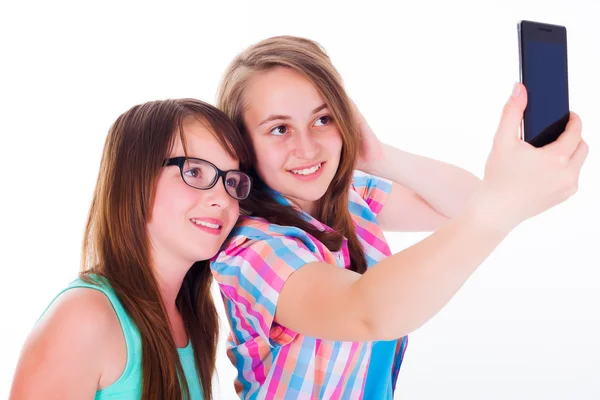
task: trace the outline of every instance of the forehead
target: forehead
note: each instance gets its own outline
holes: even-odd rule
[[[325,102],[315,85],[301,74],[289,68],[283,67],[277,67],[267,71],[258,73],[250,79],[244,93],[244,100],[247,105],[246,112],[254,117],[267,117],[271,114],[287,115],[294,117],[294,112],[306,114]]]
[[[208,123],[194,118],[189,118],[184,120],[182,125],[184,138],[188,157],[200,158],[208,161],[223,169],[235,169],[239,168],[239,162],[230,156],[217,139],[214,132]],[[171,152],[170,157],[185,156],[183,144],[178,134],[176,134]]]

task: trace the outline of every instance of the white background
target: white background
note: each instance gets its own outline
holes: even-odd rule
[[[246,46],[271,35],[292,34],[316,39],[326,48],[344,78],[348,91],[381,139],[407,150],[452,162],[481,176],[502,106],[518,77],[517,20],[528,19],[568,26],[571,107],[581,115],[590,154],[581,176],[579,193],[566,203],[520,226],[488,259],[444,310],[411,336],[395,398],[410,399],[600,399],[600,243],[599,138],[600,4],[595,0],[544,0],[476,1],[456,0],[383,3],[371,1],[357,3],[316,1],[190,2],[47,2],[22,2],[0,6],[0,124],[3,163],[0,172],[0,252],[1,284],[0,398],[7,398],[18,354],[28,332],[51,298],[72,279],[78,271],[81,239],[107,129],[113,120],[132,105],[149,100],[189,96],[214,103],[217,84],[227,63]],[[233,398],[233,368],[220,348],[218,368],[220,384],[218,398]],[[398,251],[420,239],[424,234],[389,234],[391,249]]]

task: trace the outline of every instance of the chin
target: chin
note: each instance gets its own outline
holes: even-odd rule
[[[210,260],[212,258],[220,251],[220,247],[215,244],[209,243],[203,243],[196,246],[195,251],[191,253],[193,256],[193,260],[198,261]],[[197,247],[201,245],[201,248]]]
[[[213,252],[204,252],[201,254],[195,255],[197,256],[193,259],[197,260],[194,262],[201,261],[207,261],[211,259],[216,255],[217,255],[219,249],[217,249]]]

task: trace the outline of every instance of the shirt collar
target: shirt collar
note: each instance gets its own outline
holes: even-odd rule
[[[272,189],[268,187],[265,187],[265,190],[272,195],[275,200],[280,204],[287,206],[293,207],[301,216],[304,220],[310,223],[314,226],[321,231],[333,231],[333,229],[318,220],[294,204],[290,201],[283,195],[279,192]]]

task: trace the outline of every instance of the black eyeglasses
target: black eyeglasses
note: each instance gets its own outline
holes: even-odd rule
[[[177,157],[168,159],[164,162],[163,166],[171,166],[175,165],[179,167],[183,181],[188,185],[194,188],[202,190],[207,190],[215,186],[221,176],[223,178],[223,184],[228,194],[236,200],[243,200],[247,198],[250,192],[252,184],[252,180],[250,176],[238,170],[223,171],[208,161],[202,159],[185,157]]]

